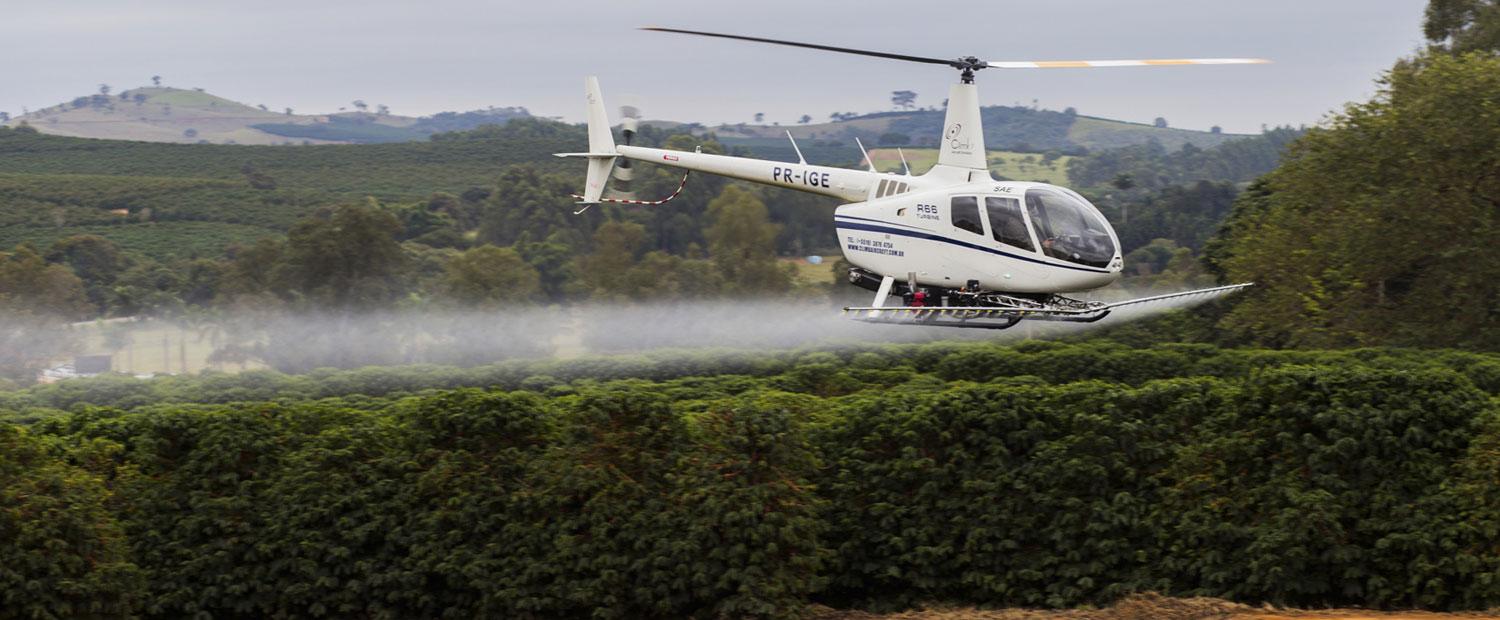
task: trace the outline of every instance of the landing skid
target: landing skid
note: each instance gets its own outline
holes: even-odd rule
[[[952,291],[944,299],[957,299],[974,305],[904,306],[883,306],[884,297],[890,292],[894,278],[887,276],[883,280],[874,305],[866,307],[845,307],[844,314],[854,320],[875,323],[992,329],[1006,329],[1014,326],[1023,320],[1061,322],[1091,323],[1104,319],[1114,310],[1124,307],[1162,301],[1213,295],[1249,287],[1251,283],[1238,284],[1139,298],[1111,303],[1078,300],[1057,295],[1038,297],[1020,297],[991,292],[971,293]]]

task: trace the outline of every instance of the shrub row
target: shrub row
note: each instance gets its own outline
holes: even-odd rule
[[[918,376],[887,389],[840,395],[792,394],[780,389],[807,385],[806,367],[840,366],[836,373],[880,372],[877,356],[816,354],[776,375],[554,385],[544,392],[453,389],[406,397],[218,405],[157,405],[130,410],[88,407],[0,434],[0,605],[34,617],[95,615],[303,617],[785,617],[811,602],[890,609],[919,601],[1055,607],[1099,603],[1142,589],[1282,604],[1479,609],[1500,605],[1500,415],[1492,398],[1455,370],[1327,364],[1274,366],[1238,377],[1155,380],[1135,386],[1093,380],[1052,385],[1033,377],[949,382]]]
[[[350,370],[322,369],[299,375],[262,371],[175,376],[141,380],[119,375],[76,380],[0,393],[0,417],[93,405],[127,409],[157,403],[217,403],[306,400],[356,395],[387,396],[463,387],[541,391],[571,383],[635,378],[661,381],[729,375],[775,378],[776,389],[829,396],[882,387],[923,374],[942,380],[988,381],[1004,377],[1032,376],[1052,385],[1093,379],[1135,385],[1153,380],[1198,376],[1240,379],[1267,368],[1296,364],[1403,369],[1452,369],[1466,376],[1483,391],[1500,396],[1500,356],[1484,353],[1375,348],[1338,351],[1283,351],[1217,348],[1210,345],[1170,344],[1139,349],[1102,341],[1064,342],[1030,341],[1015,345],[946,342],[920,345],[865,345],[826,350],[751,351],[687,350],[565,360],[514,360],[472,367],[424,365],[370,367]]]

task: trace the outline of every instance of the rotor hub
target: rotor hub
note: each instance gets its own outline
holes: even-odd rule
[[[974,75],[975,71],[989,67],[988,63],[974,56],[968,56],[955,59],[949,63],[960,71],[962,84],[972,84],[974,80]]]

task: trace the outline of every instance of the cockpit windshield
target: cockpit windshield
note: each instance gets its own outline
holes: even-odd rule
[[[1056,191],[1032,188],[1026,192],[1026,206],[1044,254],[1062,260],[1095,267],[1106,267],[1114,257],[1116,249],[1110,235],[1108,226],[1092,207],[1077,199]]]

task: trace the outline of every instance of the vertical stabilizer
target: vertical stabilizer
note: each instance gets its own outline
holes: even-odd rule
[[[602,95],[597,78],[593,76],[586,77],[587,123],[589,144],[588,169],[582,203],[598,203],[605,189],[616,158],[616,147],[614,143]]]
[[[977,170],[987,170],[987,154],[984,143],[977,90],[974,84],[959,83],[951,85],[939,154],[938,165]]]

